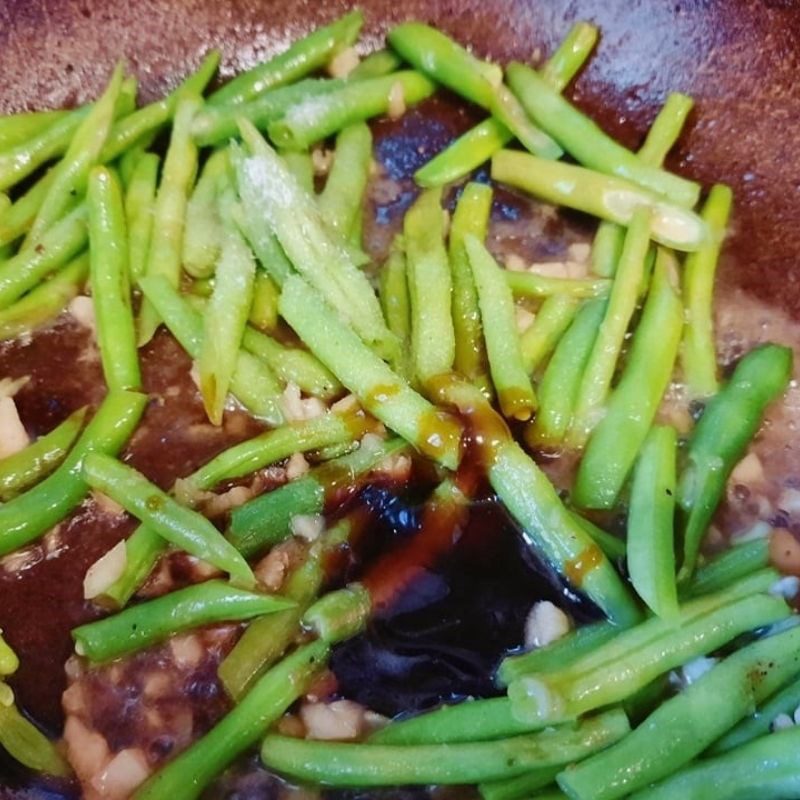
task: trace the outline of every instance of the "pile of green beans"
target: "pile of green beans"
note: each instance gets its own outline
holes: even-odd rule
[[[236,623],[242,632],[217,669],[231,709],[213,728],[171,757],[132,794],[138,800],[198,799],[230,764],[258,747],[263,765],[292,781],[359,790],[385,786],[475,784],[484,800],[678,798],[800,796],[796,730],[770,734],[772,722],[800,703],[800,626],[764,539],[750,539],[710,559],[702,548],[731,476],[793,375],[793,353],[782,344],[764,343],[722,368],[715,347],[713,289],[734,198],[727,186],[703,187],[664,166],[694,104],[686,94],[669,94],[636,153],[616,141],[572,102],[568,86],[588,61],[600,35],[596,26],[579,20],[541,65],[492,63],[430,25],[410,20],[388,30],[385,47],[359,59],[363,15],[356,9],[299,39],[283,51],[207,93],[221,56],[213,50],[171,94],[137,108],[137,80],[119,63],[98,98],[79,109],[0,115],[0,341],[35,335],[82,293],[91,296],[93,334],[106,392],[98,406],[75,409],[23,448],[0,459],[0,557],[34,544],[94,493],[106,496],[138,521],[103,585],[87,580],[102,616],[72,629],[76,652],[90,670],[218,623]],[[322,675],[340,643],[364,633],[423,570],[436,569],[468,527],[473,501],[487,491],[505,508],[524,546],[565,590],[585,597],[598,616],[543,646],[506,652],[493,676],[498,696],[459,699],[394,721],[352,743],[293,738],[275,724],[302,699],[318,702]],[[260,434],[220,451],[166,488],[138,470],[136,430],[152,398],[148,345],[162,325],[192,360],[200,410],[221,431],[237,402],[258,421]],[[376,236],[370,219],[382,173],[372,120],[398,117],[442,87],[480,109],[485,118],[421,165],[402,188],[403,219]],[[592,246],[561,272],[510,264],[496,226],[498,198],[511,189],[538,203],[597,220]],[[358,494],[374,480],[399,493],[433,487],[412,540],[370,566],[341,569],[342,555],[371,536],[376,510]],[[70,774],[58,750],[16,705],[14,674],[25,665],[0,635],[0,748],[29,769],[57,777]],[[160,560],[176,552],[189,554],[215,576],[156,596],[145,586]],[[662,403],[680,380],[696,412],[684,429],[665,423]],[[543,451],[575,462],[558,483],[537,461]],[[14,413],[19,383],[0,380],[0,399]],[[710,669],[690,683],[688,664],[703,657]],[[672,671],[684,667],[687,687],[672,687]]]

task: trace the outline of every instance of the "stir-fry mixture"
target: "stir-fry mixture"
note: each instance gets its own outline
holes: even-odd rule
[[[733,202],[727,186],[704,187],[663,167],[693,106],[684,94],[669,95],[636,153],[615,142],[563,94],[595,48],[599,31],[583,22],[541,63],[491,64],[429,25],[409,21],[388,31],[386,48],[360,59],[355,48],[363,19],[356,10],[211,91],[219,56],[214,51],[169,97],[137,108],[137,80],[120,64],[97,101],[76,109],[0,117],[0,626],[0,768],[8,784],[91,799],[186,800],[199,797],[369,797],[390,786],[402,793],[501,800],[568,797],[577,800],[800,797],[800,627],[794,609],[800,553],[790,516],[800,510],[800,486],[780,485],[783,441],[762,428],[766,413],[780,418],[793,371],[791,341],[717,350],[719,340],[757,320],[714,318],[715,273]],[[458,124],[416,141],[414,132],[437,102]]]

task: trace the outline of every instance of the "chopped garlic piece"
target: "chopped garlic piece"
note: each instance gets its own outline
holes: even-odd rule
[[[302,452],[298,452],[293,454],[288,460],[286,466],[286,476],[289,481],[295,480],[305,475],[309,470],[309,464]]]
[[[93,302],[92,299],[84,295],[78,295],[71,300],[68,306],[68,311],[79,324],[91,330],[93,334],[96,330],[96,322]]]
[[[327,66],[328,73],[334,78],[345,78],[360,64],[360,58],[354,48],[348,47],[340,52],[331,60]]]
[[[120,541],[115,546],[88,568],[83,584],[84,598],[90,600],[100,595],[121,577],[126,567],[127,561],[127,549],[124,541]]]
[[[5,458],[24,449],[30,442],[28,435],[20,419],[15,401],[12,397],[0,397],[0,458]]]
[[[131,796],[134,790],[144,782],[150,775],[150,768],[143,752],[138,748],[128,748],[117,753],[106,766],[103,770],[94,776],[91,782],[93,788],[98,792],[100,796],[109,800],[122,800]]]
[[[290,526],[293,535],[297,536],[310,542],[315,540],[320,536],[324,529],[324,518],[319,514],[311,515],[296,515],[291,519]]]
[[[404,90],[403,84],[397,81],[393,83],[389,92],[387,114],[392,119],[396,119],[400,117],[405,113],[406,109]]]
[[[300,717],[305,727],[307,738],[319,740],[351,740],[359,738],[365,727],[365,709],[359,704],[349,700],[338,700],[330,703],[305,703],[300,710]]]
[[[534,604],[526,620],[525,627],[525,645],[529,648],[543,647],[561,638],[568,633],[571,627],[570,621],[566,614],[550,601],[542,601]]]

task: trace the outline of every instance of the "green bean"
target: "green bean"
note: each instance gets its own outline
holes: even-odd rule
[[[129,601],[147,579],[158,560],[167,551],[167,543],[151,528],[143,524],[137,527],[133,533],[125,542],[126,554],[125,567],[122,574],[116,581],[93,600],[96,604],[115,609],[124,608]]]
[[[716,758],[699,761],[652,787],[644,789],[632,796],[637,800],[704,800],[712,796],[716,800],[738,800],[742,798],[757,798],[761,800],[783,800],[800,797],[800,779],[797,768],[797,749],[800,744],[800,728],[794,728],[765,736]]]
[[[105,167],[96,167],[90,172],[87,197],[90,241],[90,272],[98,342],[106,382],[110,390],[137,389],[141,387],[141,376],[138,359],[134,321],[131,303],[128,264],[128,240],[121,189],[117,177]]]
[[[158,172],[160,160],[157,155],[145,152],[137,162],[126,189],[125,198],[125,212],[128,231],[128,258],[130,279],[133,283],[145,274],[154,222],[154,209]]]
[[[701,566],[696,570],[690,583],[683,587],[682,596],[690,598],[726,589],[738,580],[747,576],[769,564],[769,538],[765,536],[733,546]]]
[[[238,702],[249,690],[254,682],[281,656],[301,631],[300,623],[303,613],[316,597],[326,578],[325,567],[326,559],[349,541],[353,534],[363,530],[368,518],[359,508],[341,519],[313,543],[304,562],[293,570],[286,579],[282,588],[282,594],[298,603],[295,608],[264,617],[252,622],[234,647],[221,663],[218,670],[219,677],[228,694]]]
[[[71,113],[65,110],[50,110],[46,111],[22,112],[0,116],[0,151],[7,150],[24,143],[37,136]]]
[[[517,679],[529,673],[547,672],[566,668],[586,654],[600,647],[620,633],[620,628],[611,623],[604,621],[582,626],[551,644],[525,653],[508,656],[501,662],[496,675],[496,682],[501,686],[507,686]]]
[[[687,321],[681,353],[681,363],[685,384],[693,397],[706,397],[716,394],[719,388],[717,377],[717,360],[714,339],[712,306],[714,281],[717,264],[732,206],[732,192],[729,187],[720,184],[712,187],[702,211],[702,216],[709,231],[709,240],[704,247],[687,257],[684,267],[683,290],[685,301]]]
[[[402,63],[401,58],[391,50],[383,49],[371,53],[362,60],[352,71],[347,78],[353,80],[378,77],[389,74],[397,70]]]
[[[192,308],[163,275],[143,277],[138,284],[146,298],[152,303],[155,310],[184,349],[193,358],[199,357],[203,334],[203,322],[200,314]],[[249,353],[240,351],[231,383],[231,391],[253,414],[272,424],[279,424],[284,419],[278,402],[280,390],[277,380],[267,365]]]
[[[573,511],[572,515],[590,537],[600,548],[603,553],[612,561],[620,561],[626,557],[627,553],[627,549],[626,542],[616,536],[605,531],[590,521],[579,514]]]
[[[643,207],[651,210],[652,218],[652,238],[661,244],[682,251],[696,250],[706,242],[708,235],[706,226],[702,219],[693,212],[665,201],[658,196],[624,179],[599,173],[566,163],[550,161],[517,151],[503,150],[492,157],[492,177],[496,180],[524,190],[548,202],[570,208],[626,226],[630,224],[636,210]]]
[[[573,420],[566,442],[574,447],[582,446],[597,423],[599,414],[607,398],[628,327],[635,310],[643,276],[651,229],[650,215],[645,207],[636,211],[626,236],[626,241],[608,301],[604,318],[600,326],[582,378],[575,406]],[[672,308],[673,294],[665,275],[659,302],[651,304],[654,320],[661,320]],[[624,419],[626,394],[619,394],[619,407]],[[663,362],[669,361],[668,381],[675,357],[670,358],[665,348]],[[664,388],[659,385],[658,401]],[[638,371],[645,366],[637,363]],[[607,432],[612,429],[606,424]]]
[[[307,452],[335,444],[354,441],[367,432],[369,424],[364,415],[359,413],[330,413],[307,420],[289,423],[279,428],[266,431],[251,439],[225,450],[181,482],[189,496],[194,492],[210,489],[223,481],[241,477],[288,457],[296,452]]]
[[[209,98],[209,104],[235,106],[252,100],[269,90],[285,84],[292,83],[326,65],[332,57],[353,44],[358,37],[363,21],[363,13],[357,9],[343,16],[327,26],[318,29],[294,43],[285,51],[241,74],[213,93]]]
[[[227,538],[246,557],[253,556],[292,535],[292,519],[298,515],[312,515],[324,513],[326,503],[336,499],[337,494],[343,490],[356,491],[368,477],[370,472],[382,459],[399,451],[405,447],[403,439],[393,439],[370,446],[365,443],[353,452],[313,468],[306,475],[258,497],[233,510]]]
[[[571,719],[589,711],[627,698],[662,674],[693,659],[713,651],[741,634],[786,618],[790,611],[782,599],[755,594],[684,623],[687,612],[683,607],[677,620],[664,623],[666,628],[651,627],[647,629],[660,634],[632,650],[626,650],[626,643],[634,642],[643,634],[635,628],[622,633],[609,643],[558,673],[528,674],[512,683],[508,690],[515,715],[521,719],[555,721]],[[609,652],[627,652],[623,661],[603,661]]]
[[[48,477],[31,489],[0,507],[0,555],[4,555],[36,539],[67,516],[86,496],[88,489],[82,475],[82,462],[89,453],[116,453],[123,447],[137,425],[146,403],[146,396],[135,392],[119,391],[108,394],[62,464]]]
[[[81,430],[86,414],[86,406],[72,414],[50,432],[42,436],[22,450],[0,460],[0,500],[6,502],[43,478],[51,472],[63,461]]]
[[[410,784],[467,784],[516,776],[534,769],[568,763],[615,743],[628,732],[629,726],[623,711],[610,711],[603,715],[584,721],[574,729],[558,729],[492,742],[463,743],[457,747],[444,744],[398,746],[373,744],[332,743],[269,735],[264,741],[261,751],[262,760],[267,767],[288,776],[329,786],[358,787],[387,786]]]
[[[566,796],[558,790],[552,789],[545,792],[536,791],[553,783],[561,767],[546,767],[531,770],[519,776],[480,784],[478,788],[483,800],[514,800],[533,797],[537,800],[563,800]]]
[[[751,644],[725,659],[679,694],[663,703],[632,733],[600,755],[596,755],[560,774],[558,778],[559,785],[570,797],[579,800],[615,800],[665,777],[688,763],[724,732],[749,713],[755,703],[800,671],[800,657],[796,654],[800,639],[800,629],[796,628]]]
[[[306,192],[313,195],[315,191],[314,178],[314,169],[311,157],[308,151],[281,150],[277,153],[283,160],[287,169],[301,188]]]
[[[593,273],[603,278],[613,277],[623,249],[626,234],[626,230],[623,226],[607,220],[602,220],[599,224],[592,243],[591,260]]]
[[[218,204],[217,202],[221,181],[229,169],[230,163],[227,150],[216,150],[209,158],[203,168],[186,207],[186,222],[183,234],[182,266],[193,278],[206,278],[213,275],[220,252],[223,235]]]
[[[140,143],[131,147],[118,158],[116,165],[116,169],[124,192],[127,192],[133,175],[138,164],[145,154],[146,150],[144,143]],[[146,146],[150,146],[153,142],[148,142]]]
[[[257,329],[256,333],[273,330],[276,328],[278,319],[278,306],[279,290],[275,283],[268,273],[262,270],[257,270],[255,277],[253,289],[253,298],[248,318],[249,324]],[[247,331],[244,338],[247,339]]]
[[[472,181],[464,189],[456,206],[449,232],[449,255],[452,284],[452,311],[455,336],[455,355],[454,364],[456,371],[483,388],[488,390],[487,359],[476,287],[464,242],[466,236],[471,234],[484,242],[488,229],[492,199],[492,188]]]
[[[404,217],[404,228],[411,321],[411,358],[415,379],[423,386],[433,377],[447,372],[452,368],[455,351],[455,336],[451,312],[452,283],[444,241],[444,217],[441,205],[442,189],[432,189],[422,193]]]
[[[477,389],[462,381],[449,377],[432,390],[437,401],[454,405],[473,423],[475,436],[483,440],[488,451],[484,454],[490,484],[511,515],[520,526],[525,543],[544,559],[573,586],[586,593],[611,620],[622,626],[634,623],[639,618],[639,611],[626,587],[609,561],[563,504],[554,487],[535,463],[512,438],[503,421]]]
[[[706,753],[708,755],[717,755],[738,748],[759,737],[770,733],[775,720],[779,715],[784,714],[793,717],[800,703],[800,680],[795,676],[790,682],[768,697],[764,703],[758,707],[754,713],[746,717],[712,745]]]
[[[245,215],[254,226],[265,226],[275,234],[287,256],[298,272],[308,278],[351,325],[358,335],[382,354],[389,354],[397,346],[385,325],[377,298],[366,276],[354,265],[346,251],[329,233],[312,198],[303,192],[286,169],[283,162],[252,126],[243,121],[242,133],[253,154],[250,158],[239,158],[236,164],[239,190]]]
[[[296,272],[274,233],[257,214],[243,211],[240,207],[234,214],[234,220],[248,241],[260,264],[277,287],[281,287],[286,279]]]
[[[328,658],[329,648],[324,642],[316,641],[297,650],[267,672],[229,713],[208,733],[171,761],[135,792],[133,800],[193,800],[199,797],[208,784],[241,754],[254,745],[293,702],[307,690]]]
[[[516,327],[515,308],[511,290],[506,282],[504,273],[485,247],[477,238],[468,234],[464,241],[478,296],[482,325],[492,380],[501,410],[506,417],[521,421],[528,420],[537,407],[537,401],[529,375],[524,365]]]
[[[2,634],[2,630],[0,630],[0,676],[4,677],[15,673],[19,667],[19,660],[15,653],[5,641]]]
[[[649,165],[605,134],[594,122],[584,115],[534,71],[520,63],[511,63],[506,70],[509,83],[525,110],[540,127],[555,139],[580,163],[589,168],[623,178],[665,197],[682,207],[693,207],[699,198],[700,188],[698,184]]]
[[[505,274],[506,281],[516,297],[536,299],[560,294],[579,299],[602,297],[609,293],[611,282],[605,279],[592,278],[576,279],[552,277],[527,271],[522,272],[518,271],[507,270]]]
[[[201,349],[198,360],[199,384],[206,412],[213,425],[221,425],[224,407],[235,369],[252,301],[256,266],[252,253],[237,228],[229,221],[223,221],[223,234],[220,257],[217,264],[214,290],[203,315],[203,333]]]
[[[415,104],[431,95],[436,87],[426,78],[415,71],[400,71],[387,76],[350,82],[330,92],[310,98],[290,107],[281,118],[268,124],[267,129],[270,138],[277,146],[297,150],[303,150],[352,124],[387,113],[391,108],[394,94],[399,93],[406,107]]]
[[[680,298],[671,284],[669,257],[661,250],[647,303],[632,342],[624,370],[606,405],[605,414],[592,432],[576,477],[573,499],[579,506],[593,508],[611,508],[615,504],[652,424],[663,396],[669,385],[678,351],[683,327],[683,311]],[[592,356],[586,368],[582,389],[600,370],[591,371],[620,340],[618,334],[612,346],[605,332],[615,297],[612,293],[611,308],[601,326]],[[577,412],[577,424],[589,419],[599,405],[587,400],[593,390],[590,385]],[[620,263],[619,279],[623,279],[626,273],[627,262],[623,259]],[[606,374],[609,380],[614,368],[612,364]],[[617,331],[624,331],[621,323]]]
[[[360,246],[360,241],[355,241],[354,232],[358,230],[358,217],[363,213],[362,202],[369,176],[372,156],[372,137],[369,127],[363,122],[359,122],[342,129],[337,135],[334,159],[325,186],[318,199],[321,216],[328,226],[343,238],[356,246]]]
[[[151,646],[178,633],[205,625],[228,621],[237,621],[277,612],[293,607],[294,601],[269,595],[260,594],[236,588],[220,580],[211,580],[172,592],[156,599],[141,603],[112,616],[74,628],[72,634],[77,652],[95,663],[106,662]]]
[[[71,775],[70,768],[54,744],[17,709],[13,701],[10,705],[0,704],[0,746],[15,760],[35,772],[58,777],[67,777]]]
[[[86,206],[82,204],[47,231],[35,247],[23,249],[7,261],[0,265],[0,309],[6,308],[40,283],[42,279],[62,266],[79,254],[86,246],[88,239]]]
[[[376,355],[370,351],[325,302],[322,296],[299,277],[291,277],[284,285],[280,303],[281,314],[320,361],[328,367],[346,387],[356,395],[367,410],[425,454],[452,470],[458,464],[461,426],[449,416],[437,413],[436,408],[412,389]]]
[[[0,310],[0,341],[10,339],[32,331],[56,317],[67,305],[71,299],[81,292],[89,272],[89,261],[88,254],[84,253],[59,271],[51,278],[45,281],[11,305]]]
[[[584,305],[558,343],[538,387],[538,394],[540,406],[533,425],[525,430],[525,440],[532,447],[556,448],[562,443],[571,423],[581,381],[600,326],[604,317],[607,303],[605,299],[598,299]]]
[[[287,383],[295,383],[303,392],[327,401],[341,394],[342,386],[331,372],[326,368],[310,353],[302,349],[286,347],[275,339],[251,328],[246,328],[243,338],[243,345],[249,352],[265,361],[280,379]]]
[[[254,584],[253,573],[236,549],[230,545],[206,518],[188,508],[182,506],[135,470],[112,457],[92,452],[83,461],[83,476],[89,485],[112,498],[130,513],[145,523],[168,542],[228,573],[234,581],[248,587]]]
[[[537,311],[533,321],[520,336],[520,346],[526,370],[529,374],[534,373],[555,349],[561,338],[572,323],[581,305],[577,299],[566,295],[555,294],[545,299]]]
[[[680,478],[678,502],[687,516],[684,534],[684,558],[679,577],[681,581],[687,580],[693,571],[703,537],[724,491],[729,475],[759,428],[766,408],[784,392],[791,376],[793,355],[789,348],[769,344],[756,347],[740,361],[728,383],[708,404],[689,441],[686,466]]]
[[[162,175],[154,206],[154,218],[160,223],[153,227],[145,273],[147,277],[164,276],[176,289],[179,283],[186,210],[190,188],[194,180],[197,167],[197,149],[191,138],[191,122],[201,103],[196,97],[187,96],[178,103],[168,149],[164,161]],[[139,321],[139,346],[145,344],[153,337],[160,320],[150,300],[146,299],[141,305]]]
[[[32,224],[53,180],[55,174],[51,168],[40,178],[6,210],[0,216],[0,246],[9,245],[27,232]]]
[[[627,561],[631,582],[639,595],[654,613],[666,619],[676,618],[678,611],[678,605],[675,568],[674,530],[677,438],[675,430],[668,426],[654,426],[645,440],[634,472],[627,526]]]
[[[91,167],[97,163],[114,119],[115,109],[123,79],[123,71],[121,63],[115,68],[106,90],[77,129],[63,158],[54,168],[54,176],[26,238],[26,244],[39,243],[43,234],[53,226],[64,214],[74,197],[85,192]]]
[[[5,191],[33,173],[40,167],[52,159],[61,155],[65,152],[77,129],[90,111],[90,106],[85,106],[69,113],[36,136],[0,153],[0,191]]]
[[[333,644],[349,639],[363,631],[372,612],[372,600],[369,590],[361,584],[353,583],[342,589],[330,593],[317,600],[305,613],[302,619],[303,626],[310,629],[324,641]]]
[[[402,236],[398,234],[393,240],[388,257],[379,274],[379,298],[388,329],[396,338],[400,344],[392,365],[401,376],[408,378],[410,373],[409,350],[411,331],[411,318],[406,256]]]
[[[542,78],[550,87],[559,92],[563,91],[585,64],[596,44],[599,34],[597,27],[586,21],[579,21],[574,23],[563,40],[541,68],[540,73]]]
[[[247,119],[260,130],[265,130],[268,124],[280,118],[291,107],[303,101],[328,93],[345,85],[345,81],[333,79],[307,78],[297,82],[268,91],[251,101],[238,105],[208,105],[198,113],[193,122],[192,129],[195,142],[200,146],[216,146],[239,135],[238,120],[242,118]]]

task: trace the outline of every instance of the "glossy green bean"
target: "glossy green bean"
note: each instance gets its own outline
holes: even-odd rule
[[[392,243],[388,257],[379,274],[379,298],[388,329],[400,344],[392,363],[393,368],[403,377],[409,379],[411,371],[410,358],[411,317],[409,291],[407,276],[407,262],[402,235],[397,235]]]
[[[519,271],[507,270],[504,276],[515,297],[538,299],[556,295],[563,295],[580,299],[599,297],[608,295],[611,284],[609,280],[594,278],[560,278],[543,275],[528,271]]]
[[[158,561],[167,550],[167,542],[147,525],[140,524],[125,542],[126,554],[125,567],[118,579],[94,599],[95,603],[113,609],[123,608],[147,579]]]
[[[97,337],[105,379],[110,390],[137,389],[141,387],[141,373],[139,368],[135,329],[131,300],[128,264],[128,239],[121,188],[116,175],[105,167],[97,167],[90,171],[87,198],[89,217],[90,263],[90,276]]]
[[[137,162],[126,189],[125,198],[125,213],[128,232],[128,260],[130,280],[135,283],[144,275],[149,254],[149,250],[155,218],[155,199],[160,158],[154,153],[144,153]]]
[[[0,676],[4,677],[15,673],[19,667],[19,661],[17,656],[4,639],[0,629]]]
[[[285,610],[295,605],[293,600],[242,590],[219,580],[211,580],[172,592],[156,599],[140,603],[117,614],[74,628],[72,634],[77,652],[95,663],[106,662],[151,646],[175,634],[198,627],[221,622],[245,620]]]
[[[317,600],[305,613],[302,619],[303,626],[311,630],[323,640],[332,645],[356,636],[363,631],[372,612],[372,600],[369,590],[361,584],[353,583],[342,589],[330,593]]]
[[[230,545],[206,518],[188,508],[182,506],[135,470],[112,457],[92,452],[85,458],[83,464],[83,477],[91,487],[112,498],[130,513],[145,523],[168,542],[230,574],[232,580],[246,587],[252,586],[255,581],[251,570],[236,549]]]
[[[535,372],[539,367],[554,351],[562,337],[571,325],[582,304],[577,299],[566,295],[556,294],[545,299],[537,311],[533,321],[520,336],[520,346],[525,367],[529,374]]]
[[[394,51],[387,49],[383,49],[371,53],[367,56],[353,69],[348,78],[352,80],[377,77],[389,74],[397,70],[402,65],[402,60]]]
[[[4,555],[36,539],[69,514],[86,496],[89,489],[82,476],[82,464],[89,453],[117,453],[124,445],[137,425],[145,406],[147,398],[137,392],[119,391],[108,394],[66,458],[56,470],[39,484],[0,507],[0,554]]]
[[[278,307],[279,290],[275,282],[265,270],[257,270],[255,277],[253,291],[253,298],[248,319],[249,324],[255,328],[257,333],[274,330],[278,321]]]
[[[50,110],[44,111],[22,112],[0,116],[0,151],[7,150],[24,143],[37,136],[56,122],[67,116],[70,112],[66,110]]]
[[[53,742],[52,742],[20,712],[14,703],[7,705],[0,703],[0,746],[16,761],[37,773],[64,778],[71,775],[70,767],[61,755]]]
[[[683,597],[690,598],[725,589],[741,579],[769,565],[769,537],[765,536],[753,540],[736,544],[699,567],[695,572],[690,583],[684,586],[681,593]]]
[[[0,216],[0,246],[5,246],[14,242],[26,233],[32,224],[55,176],[51,168],[40,178],[6,210]]]

